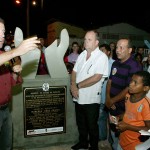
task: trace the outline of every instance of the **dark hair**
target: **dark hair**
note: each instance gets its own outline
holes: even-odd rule
[[[139,55],[140,58],[142,63],[142,57],[143,59],[142,54],[138,53],[137,52],[134,56],[135,60],[136,60]]]
[[[78,45],[79,46],[78,42],[74,42],[73,41],[72,46],[74,45]]]
[[[150,73],[146,71],[139,71],[133,74],[139,76],[143,78],[143,85],[146,86],[150,86]]]
[[[4,24],[5,23],[3,19],[1,18],[0,17],[0,22]]]
[[[128,42],[128,48],[132,48],[133,46],[131,39],[127,38],[122,38],[117,41],[122,40],[127,40]]]
[[[108,51],[111,51],[110,46],[107,44],[102,44],[98,47],[102,48],[100,47],[106,47],[104,48]]]

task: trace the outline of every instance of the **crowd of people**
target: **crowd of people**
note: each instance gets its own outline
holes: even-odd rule
[[[81,52],[77,59],[72,71],[71,76],[71,90],[73,98],[75,105],[76,121],[79,133],[79,142],[70,148],[73,150],[85,149],[98,150],[98,141],[105,141],[107,140],[110,144],[113,150],[134,150],[137,145],[143,142],[141,139],[140,130],[146,130],[150,129],[150,100],[147,94],[150,88],[150,53],[144,54],[144,47],[139,47],[133,52],[133,48],[132,41],[127,38],[118,39],[117,43],[113,42],[109,44],[105,44],[99,45],[98,35],[96,31],[92,30],[87,32],[84,39],[84,46],[85,50]],[[107,58],[106,61],[101,55],[96,54],[98,48],[102,52],[106,54]],[[103,72],[104,67],[109,73]],[[116,120],[112,123],[112,118]],[[99,62],[99,66],[97,66],[97,61]],[[97,101],[97,96],[99,97],[99,101]],[[96,55],[100,57],[94,57]],[[99,109],[99,115],[97,114]],[[99,89],[97,93],[97,88]]]
[[[71,83],[70,88],[75,108],[76,122],[79,134],[78,143],[71,147],[72,150],[88,149],[93,150],[99,150],[98,142],[108,140],[113,150],[135,150],[136,146],[143,142],[140,138],[141,136],[139,132],[141,130],[146,130],[150,129],[150,100],[147,94],[150,88],[150,53],[144,55],[144,47],[138,47],[134,53],[132,42],[129,38],[122,38],[117,41],[117,43],[113,42],[109,44],[99,44],[99,34],[96,30],[86,31],[84,39],[83,50],[81,48],[78,42],[74,41],[71,46],[71,51],[67,52],[64,58],[64,61],[71,76]],[[11,115],[9,111],[9,103],[11,100],[11,88],[23,82],[21,75],[22,68],[20,63],[11,66],[11,69],[7,67],[6,62],[17,56],[21,56],[31,50],[38,48],[41,52],[41,57],[37,74],[41,75],[48,74],[46,66],[44,52],[45,48],[43,38],[34,37],[24,40],[18,47],[6,52],[0,50],[0,83],[1,87],[0,94],[0,149],[5,150],[12,150],[12,124]],[[4,20],[0,17],[0,48],[3,47],[5,40],[5,29]]]

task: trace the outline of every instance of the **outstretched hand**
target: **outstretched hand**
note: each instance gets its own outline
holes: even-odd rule
[[[20,45],[14,49],[15,51],[15,56],[20,56],[32,50],[33,50],[38,47],[37,44],[40,43],[40,42],[37,37],[31,37],[33,38],[29,38],[27,39],[22,41]]]

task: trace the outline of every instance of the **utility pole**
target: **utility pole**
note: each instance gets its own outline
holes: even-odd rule
[[[30,8],[29,1],[30,0],[27,0],[27,12],[26,10],[27,14],[27,38],[30,34],[30,18],[29,11],[30,13],[29,8],[30,10],[29,6]]]

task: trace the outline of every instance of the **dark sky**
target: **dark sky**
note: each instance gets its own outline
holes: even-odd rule
[[[150,33],[150,8],[148,4],[143,1],[137,2],[135,0],[131,6],[131,1],[124,1],[120,0],[119,2],[109,0],[102,0],[104,1],[96,0],[71,0],[69,3],[64,0],[43,0],[43,9],[41,9],[41,0],[37,0],[39,5],[34,8],[31,4],[29,9],[30,19],[29,23],[30,27],[30,36],[35,35],[46,37],[46,31],[47,21],[53,18],[57,19],[64,22],[79,26],[85,29],[90,29],[102,27],[108,25],[112,25],[116,23],[122,23],[120,22],[128,23],[136,27],[144,30]],[[0,15],[5,21],[7,32],[11,31],[14,32],[16,26],[21,28],[26,37],[27,31],[27,0],[21,0],[22,4],[18,7],[15,3],[15,0],[0,0]],[[31,1],[33,0],[28,0]]]

